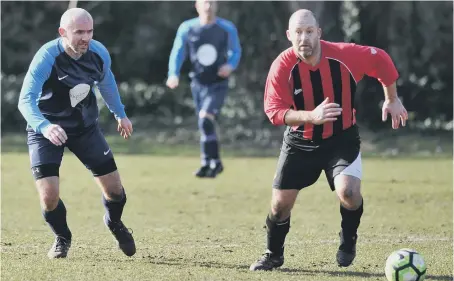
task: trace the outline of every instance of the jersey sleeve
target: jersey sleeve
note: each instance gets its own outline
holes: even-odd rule
[[[124,106],[121,101],[119,92],[117,84],[113,73],[111,69],[111,58],[109,52],[104,46],[99,53],[104,62],[103,69],[103,73],[101,78],[97,85],[98,89],[106,104],[111,113],[113,113],[116,119],[126,117]]]
[[[230,23],[230,24],[225,27],[227,27],[227,31],[229,35],[229,46],[228,44],[229,50],[229,54],[227,63],[231,65],[233,69],[237,68],[239,64],[242,52],[242,48],[241,47],[237,29],[233,23]]]
[[[37,133],[43,133],[43,132],[47,126],[51,125],[50,121],[45,118],[39,109],[38,104],[44,83],[49,78],[55,59],[47,50],[46,48],[42,47],[34,56],[24,79],[19,97],[18,108],[30,127]]]
[[[186,45],[186,40],[189,29],[189,25],[188,22],[183,22],[178,28],[177,32],[169,58],[168,67],[168,77],[175,76],[179,77],[183,63],[186,58],[187,54]]]
[[[353,44],[350,44],[349,52],[347,54],[350,58],[354,58],[354,62],[355,68],[360,72],[360,76],[366,75],[377,79],[382,85],[387,86],[391,85],[398,79],[399,75],[397,70],[391,58],[387,52],[381,49],[376,47]]]
[[[268,74],[265,87],[264,100],[264,109],[265,113],[273,125],[285,125],[285,115],[287,112],[293,105],[293,100],[290,91],[289,81],[290,77],[290,70],[283,62],[281,56],[273,62],[273,63]]]

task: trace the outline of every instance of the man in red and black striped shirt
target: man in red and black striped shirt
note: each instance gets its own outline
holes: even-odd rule
[[[340,244],[336,257],[339,266],[350,266],[356,255],[356,247],[357,231],[363,211],[363,200],[360,190],[362,172],[360,148],[360,139],[355,117],[354,101],[357,83],[366,75],[377,79],[383,86],[385,97],[382,112],[382,118],[385,122],[389,113],[392,118],[392,128],[397,129],[401,121],[403,127],[408,117],[406,110],[397,96],[396,83],[398,73],[389,55],[383,50],[375,47],[344,43],[335,43],[321,40],[321,30],[312,12],[308,10],[299,10],[290,17],[287,37],[293,46],[282,52],[272,64],[267,79],[264,97],[264,111],[273,125],[288,125],[285,133],[273,185],[271,208],[266,220],[267,230],[267,249],[264,255],[249,268],[253,270],[271,270],[282,265],[284,261],[284,242],[290,227],[290,213],[299,191],[315,183],[323,170],[332,191],[336,191],[340,201],[341,225]]]

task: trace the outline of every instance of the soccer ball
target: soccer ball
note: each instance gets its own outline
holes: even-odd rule
[[[410,249],[401,249],[394,252],[387,258],[385,269],[385,274],[388,281],[424,281],[426,274],[426,265],[423,258],[419,253],[414,250]]]

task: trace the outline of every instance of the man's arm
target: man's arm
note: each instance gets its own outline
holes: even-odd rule
[[[232,68],[234,71],[238,66],[241,58],[242,50],[237,30],[235,26],[232,23],[227,26],[227,30],[229,35],[229,54],[227,62]]]
[[[117,84],[114,76],[111,70],[111,58],[106,48],[103,54],[104,66],[104,71],[103,76],[97,85],[102,96],[110,112],[114,114],[116,119],[121,119],[126,117],[126,112],[125,114],[124,106],[121,101],[119,92]]]
[[[364,74],[371,77],[375,78],[385,87],[390,86],[398,79],[399,75],[397,70],[391,58],[387,52],[382,49],[371,46],[367,46],[354,44],[351,44],[350,51],[346,54],[354,59],[358,65],[355,65],[355,68],[359,69],[362,75]]]
[[[188,31],[188,26],[187,22],[183,22],[179,27],[175,38],[169,59],[168,66],[168,77],[179,77],[181,69],[183,63],[186,58],[186,48],[185,43]]]
[[[328,98],[327,98],[313,110],[309,111],[303,110],[295,110],[291,108],[294,104],[292,95],[290,90],[291,78],[289,80],[291,69],[280,61],[280,59],[276,59],[273,63],[267,78],[265,89],[264,106],[266,114],[273,125],[277,125],[300,126],[306,123],[310,123],[318,125],[328,122],[334,122],[341,113],[342,109],[339,104],[331,103]]]
[[[387,86],[383,86],[385,99],[393,102],[394,101],[397,99],[398,99],[397,91],[396,82],[393,82],[391,85]]]
[[[296,110],[291,109],[286,112],[286,113],[284,117],[285,118],[284,123],[290,126],[300,126],[306,123],[311,123],[313,119],[310,111],[306,111],[300,110],[296,111]]]
[[[286,71],[286,66],[282,63],[282,59],[280,56],[272,63],[266,80],[264,98],[264,111],[271,123],[276,126],[283,125],[291,125],[295,122],[298,122],[299,118],[297,111],[290,109],[293,105],[293,101],[291,97],[289,85],[288,83],[290,75],[290,70]]]
[[[35,55],[25,76],[21,90],[18,103],[18,108],[26,121],[36,133],[42,133],[52,124],[42,114],[38,106],[38,102],[43,85],[50,75],[54,59],[45,48],[41,48]]]
[[[383,50],[379,48],[369,46],[354,45],[356,61],[361,63],[360,67],[364,70],[363,73],[378,80],[383,86],[385,100],[382,109],[382,120],[387,121],[387,115],[390,114],[392,119],[392,128],[397,129],[399,126],[399,120],[401,120],[402,126],[405,126],[408,115],[407,111],[398,97],[397,93],[396,82],[399,76],[396,68],[390,56]]]

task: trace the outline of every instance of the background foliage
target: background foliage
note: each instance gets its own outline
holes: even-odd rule
[[[400,73],[399,92],[411,116],[410,127],[414,129],[443,129],[452,130],[453,70],[452,2],[353,2],[349,1],[339,2],[285,1],[263,2],[220,2],[219,16],[227,18],[236,24],[243,49],[243,56],[239,67],[231,79],[231,89],[222,113],[221,124],[231,141],[248,140],[264,144],[280,140],[282,128],[272,128],[263,112],[263,92],[265,79],[270,65],[276,56],[289,45],[285,32],[290,14],[298,8],[308,8],[317,13],[326,40],[351,42],[383,48],[391,55]],[[105,44],[112,56],[113,67],[128,114],[133,120],[138,132],[145,134],[157,131],[179,138],[197,137],[194,111],[186,74],[179,89],[172,91],[165,87],[168,59],[176,31],[181,22],[197,15],[192,2],[146,2],[88,1],[78,3],[79,7],[85,8],[93,15],[95,23],[95,38]],[[68,2],[28,2],[2,2],[1,46],[2,126],[3,132],[23,131],[25,122],[17,109],[17,101],[23,77],[34,54],[42,44],[56,37],[60,16],[68,8]],[[366,77],[359,85],[356,103],[359,123],[371,130],[378,130],[390,125],[382,123],[380,107],[383,97],[382,88],[376,80]],[[103,107],[101,120],[107,128],[114,125],[110,113]],[[188,66],[186,62],[183,73],[187,74]]]

